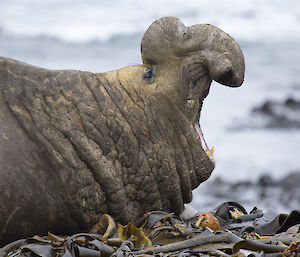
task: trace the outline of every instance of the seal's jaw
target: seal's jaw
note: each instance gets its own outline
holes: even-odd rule
[[[204,138],[204,136],[200,126],[198,122],[193,124],[198,138],[201,144],[202,149],[203,149],[212,162],[215,163],[215,160],[213,156],[214,150],[214,145],[210,150]]]
[[[192,124],[196,135],[195,140],[199,141],[202,149],[204,153],[208,156],[210,161],[215,165],[215,161],[213,157],[214,148],[209,148],[205,140],[200,124],[200,116],[204,100],[208,96],[210,89],[211,83],[212,81],[207,70],[206,66],[201,61],[201,54],[195,57],[188,58],[182,63],[181,78],[180,88],[181,94],[186,96],[185,99],[182,110],[187,118]]]
[[[204,134],[201,128],[200,121],[200,117],[203,103],[204,99],[208,94],[210,85],[209,84],[204,96],[203,94],[199,101],[200,103],[198,111],[196,117],[193,122],[194,128],[198,139],[203,150],[209,158],[215,168],[215,160],[213,155],[214,153],[214,146],[210,148],[209,147],[204,137]]]
[[[213,156],[214,150],[214,146],[210,148],[209,147],[204,137],[204,134],[201,128],[200,123],[200,116],[203,104],[204,99],[206,98],[209,92],[210,86],[212,84],[208,84],[204,90],[201,97],[200,98],[199,102],[201,103],[195,119],[194,121],[194,125],[195,131],[199,140],[201,144],[202,149],[203,149],[213,163],[215,164],[215,160]]]

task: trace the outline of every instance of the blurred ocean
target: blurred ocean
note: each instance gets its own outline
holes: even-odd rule
[[[180,18],[187,25],[202,23],[208,23],[218,26],[237,40],[245,54],[246,68],[245,82],[242,87],[234,89],[222,86],[214,82],[201,114],[201,126],[209,146],[215,146],[215,157],[218,164],[211,178],[221,177],[226,180],[256,179],[264,173],[279,178],[293,171],[300,171],[300,129],[282,128],[267,129],[255,123],[264,121],[251,119],[251,109],[262,104],[267,100],[284,101],[290,97],[300,101],[300,0],[283,1],[279,0],[205,0],[174,1],[164,0],[141,1],[135,0],[120,1],[116,0],[0,0],[0,55],[20,60],[31,64],[53,69],[76,69],[102,72],[130,65],[141,63],[140,52],[140,43],[143,33],[154,20],[163,16],[174,16]],[[196,202],[198,198],[196,192],[193,196]],[[239,128],[239,123],[244,125]]]

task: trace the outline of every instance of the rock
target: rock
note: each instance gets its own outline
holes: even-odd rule
[[[264,119],[262,126],[266,128],[285,128],[283,129],[290,128],[288,129],[295,128],[300,128],[300,101],[296,99],[290,97],[285,100],[281,101],[274,101],[268,100],[261,105],[252,109],[251,114],[254,117],[259,116]],[[255,128],[255,123],[254,126]]]
[[[234,130],[247,129],[300,129],[300,100],[292,97],[289,97],[281,101],[267,100],[258,106],[253,107],[250,112],[248,117],[246,117],[234,122],[234,125],[230,126],[229,128]]]
[[[227,200],[238,202],[249,208],[251,206],[255,205],[263,209],[269,209],[278,212],[288,212],[292,209],[300,209],[300,171],[295,171],[279,179],[274,178],[268,174],[263,175],[256,180],[258,181],[245,181],[231,182],[225,181],[220,178],[216,178],[215,180],[209,181],[200,188],[197,191],[198,198],[193,202],[193,207],[197,209],[202,206],[209,210],[216,203]]]

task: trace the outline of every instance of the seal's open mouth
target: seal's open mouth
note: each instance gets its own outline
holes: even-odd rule
[[[195,130],[197,134],[198,138],[201,143],[201,145],[203,149],[211,160],[211,161],[215,162],[213,155],[214,151],[214,147],[213,146],[210,150],[209,147],[208,148],[207,144],[204,138],[203,133],[198,122],[195,122],[194,125]]]

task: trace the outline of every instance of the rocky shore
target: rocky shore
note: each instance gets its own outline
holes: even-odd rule
[[[197,214],[185,219],[162,211],[155,211],[145,214],[137,225],[130,223],[125,226],[115,223],[112,217],[107,214],[103,215],[89,233],[83,233],[67,236],[59,236],[49,233],[44,236],[35,235],[26,239],[21,239],[11,243],[0,249],[0,257],[8,256],[13,257],[29,256],[52,257],[60,256],[67,257],[133,256],[242,256],[264,256],[268,257],[279,256],[300,256],[300,212],[295,210],[287,214],[275,215],[255,207],[249,212],[237,202],[229,201],[221,204],[211,211]]]
[[[245,120],[239,121],[234,125],[233,129],[257,129],[261,128],[270,129],[300,129],[300,100],[293,97],[289,97],[281,101],[271,100],[265,101],[259,105],[252,108],[246,122]]]
[[[239,202],[240,203],[247,208],[251,208],[253,205],[264,210],[270,210],[276,213],[281,212],[289,212],[294,209],[300,210],[300,171],[295,171],[279,179],[275,179],[270,175],[264,175],[260,177],[255,181],[244,181],[234,182],[234,183],[217,178],[202,184],[197,190],[197,195],[198,199],[193,204],[193,208],[198,209],[206,209],[208,210],[212,208],[217,204],[221,202],[230,200]]]
[[[255,181],[242,181],[233,183],[217,178],[202,184],[197,191],[198,200],[193,204],[193,208],[187,206],[185,212],[178,218],[174,214],[161,211],[155,211],[145,214],[137,224],[130,223],[124,226],[115,222],[112,217],[107,214],[103,215],[89,232],[66,236],[55,235],[50,232],[46,235],[34,235],[30,238],[18,240],[7,245],[0,249],[0,257],[8,256],[13,257],[29,256],[52,257],[60,256],[69,257],[131,256],[250,256],[295,256],[300,257],[300,171],[285,176],[280,179],[275,179],[268,175],[264,175]]]

